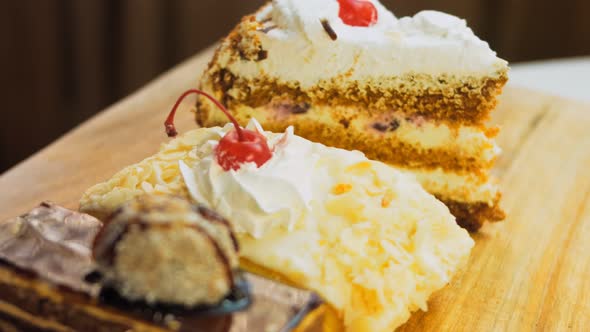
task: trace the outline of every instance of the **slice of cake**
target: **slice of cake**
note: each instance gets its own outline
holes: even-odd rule
[[[397,18],[376,0],[273,0],[251,16],[246,16],[221,44],[200,82],[202,88],[223,102],[243,126],[254,117],[269,131],[279,132],[292,125],[301,137],[336,147],[361,150],[370,158],[382,161],[413,173],[425,189],[447,204],[461,226],[473,231],[479,229],[484,221],[501,221],[505,215],[498,205],[501,196],[495,180],[488,174],[500,151],[494,140],[499,129],[485,125],[507,78],[507,62],[498,58],[485,42],[476,37],[464,20],[440,12],[424,11],[412,17]],[[199,100],[197,119],[202,126],[214,126],[226,123],[226,117],[207,100]]]
[[[411,177],[385,164],[367,159],[362,153],[329,147],[309,141],[293,134],[292,126],[284,133],[266,132],[253,120],[245,131],[231,125],[193,130],[163,145],[156,155],[126,168],[107,181],[90,188],[82,197],[80,210],[101,216],[109,214],[126,201],[146,193],[159,194],[173,194],[200,202],[214,209],[230,221],[237,235],[243,267],[274,276],[279,276],[300,287],[315,291],[336,309],[345,327],[336,330],[389,332],[404,323],[415,309],[427,310],[427,297],[450,282],[451,278],[467,261],[473,242],[466,231],[458,226],[446,206],[429,194]]]

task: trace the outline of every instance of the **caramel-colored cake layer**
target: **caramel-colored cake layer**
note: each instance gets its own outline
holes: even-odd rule
[[[344,83],[338,78],[325,81],[310,89],[302,89],[297,82],[279,82],[271,77],[261,77],[254,80],[250,80],[239,77],[224,68],[213,65],[201,81],[202,88],[212,93],[230,109],[237,105],[247,105],[251,107],[262,107],[271,105],[277,100],[285,99],[300,105],[347,106],[357,107],[374,112],[398,112],[410,116],[421,116],[431,120],[458,127],[462,125],[483,125],[489,118],[490,111],[494,109],[497,103],[496,97],[500,94],[507,80],[505,73],[496,78],[485,78],[477,79],[470,77],[459,78],[445,75],[434,77],[428,75],[414,74],[391,78],[383,77],[361,83],[355,82]],[[210,115],[206,108],[199,111],[198,119],[201,124],[210,125]]]

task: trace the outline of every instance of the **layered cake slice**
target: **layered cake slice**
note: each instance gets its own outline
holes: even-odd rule
[[[500,152],[494,140],[498,130],[485,124],[507,79],[507,62],[497,57],[487,44],[475,36],[464,20],[439,12],[425,10],[412,17],[397,18],[376,0],[273,0],[253,15],[245,17],[221,44],[200,82],[201,87],[223,102],[243,126],[254,117],[269,131],[279,132],[292,125],[300,136],[332,146],[363,151],[369,158],[382,161],[414,174],[426,190],[433,194],[448,206],[460,225],[470,230],[478,230],[485,221],[499,221],[505,217],[498,203],[501,195],[495,180],[490,177],[489,172]],[[226,123],[226,117],[204,98],[198,102],[197,121],[204,126],[216,126]]]
[[[193,130],[163,145],[156,155],[126,168],[107,181],[90,188],[82,197],[80,210],[99,216],[109,214],[126,201],[145,194],[172,194],[201,203],[216,210],[232,224],[239,242],[242,267],[287,281],[303,288],[315,291],[335,309],[344,326],[334,331],[359,331],[390,332],[405,322],[413,310],[426,310],[429,296],[450,282],[453,275],[467,262],[473,242],[466,231],[458,226],[446,206],[429,194],[411,177],[383,163],[370,160],[358,151],[348,151],[315,143],[295,135],[291,126],[283,133],[265,132],[255,120],[246,129],[241,129],[237,124]],[[175,134],[173,126],[168,122],[168,133]]]

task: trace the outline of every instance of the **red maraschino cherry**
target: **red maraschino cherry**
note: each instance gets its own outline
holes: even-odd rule
[[[378,19],[378,13],[374,4],[367,0],[338,0],[340,5],[339,16],[345,24],[352,26],[367,27],[376,23]]]
[[[165,121],[166,134],[170,137],[175,137],[177,134],[174,124],[174,119],[177,108],[185,97],[193,93],[204,96],[213,102],[230,120],[236,129],[230,131],[220,140],[216,150],[217,160],[219,164],[225,171],[234,170],[238,170],[243,163],[254,162],[259,167],[261,166],[272,157],[272,153],[268,145],[265,137],[259,132],[246,129],[240,127],[236,120],[222,104],[210,95],[194,88],[183,93],[179,98]]]

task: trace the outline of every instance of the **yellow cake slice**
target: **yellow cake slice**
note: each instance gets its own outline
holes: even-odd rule
[[[468,233],[458,226],[446,206],[424,190],[412,177],[380,162],[369,160],[360,152],[333,148],[309,141],[293,134],[292,127],[283,133],[264,132],[253,120],[248,127],[263,134],[272,150],[272,157],[259,167],[253,163],[245,163],[237,170],[224,170],[217,161],[215,152],[219,142],[233,126],[196,129],[164,144],[156,155],[126,168],[107,181],[90,188],[81,198],[81,210],[99,216],[108,214],[133,197],[147,193],[175,194],[208,205],[229,220],[237,234],[244,267],[282,276],[299,287],[316,291],[336,310],[346,331],[390,332],[405,322],[413,310],[427,310],[427,300],[432,293],[449,283],[453,275],[467,262],[473,242]]]

